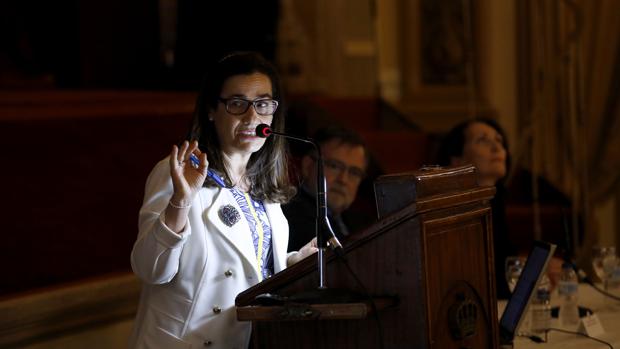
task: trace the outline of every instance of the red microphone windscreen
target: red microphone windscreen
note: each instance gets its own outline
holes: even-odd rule
[[[266,124],[259,124],[256,128],[256,136],[263,138],[267,138],[271,133],[271,131],[270,127]]]

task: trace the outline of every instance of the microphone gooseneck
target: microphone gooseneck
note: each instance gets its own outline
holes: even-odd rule
[[[271,135],[280,136],[313,145],[318,154],[317,167],[317,191],[316,195],[317,201],[317,223],[316,230],[317,244],[319,248],[324,248],[327,242],[338,253],[342,251],[342,246],[332,230],[327,214],[326,195],[326,183],[323,166],[322,156],[320,147],[315,141],[310,138],[305,138],[274,131],[266,124],[259,124],[256,128],[256,136],[263,138],[267,138]]]
[[[369,299],[372,309],[378,324],[379,332],[379,348],[383,348],[383,332],[374,300],[369,294],[366,288],[350,267],[346,260],[343,248],[332,230],[327,214],[326,195],[326,180],[324,174],[324,165],[320,146],[315,141],[310,138],[303,138],[273,131],[267,124],[261,124],[256,127],[256,136],[266,138],[271,135],[280,136],[310,144],[314,147],[317,153],[316,200],[316,212],[315,231],[318,249],[317,256],[317,262],[319,281],[318,289],[310,292],[303,292],[296,296],[290,297],[290,299],[295,298],[295,301],[305,303],[322,303],[359,302],[360,299],[358,294],[347,290],[339,289],[331,289],[326,286],[326,259],[324,254],[328,244],[332,249],[336,255],[344,264],[364,292],[365,296]]]

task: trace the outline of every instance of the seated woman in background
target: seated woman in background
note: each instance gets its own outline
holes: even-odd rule
[[[284,115],[279,104],[282,93],[276,72],[272,65],[256,53],[237,53],[221,59],[211,70],[198,97],[190,135],[181,147],[173,146],[169,156],[157,164],[147,179],[143,204],[139,216],[139,233],[131,254],[132,269],[144,283],[131,344],[131,348],[183,348],[208,346],[218,348],[247,348],[250,340],[251,323],[237,321],[234,303],[237,294],[317,250],[309,243],[299,252],[287,254],[288,224],[279,206],[296,193],[289,183],[284,137],[258,138],[255,133],[256,125],[266,123],[279,132],[284,132]]]
[[[477,168],[478,184],[482,186],[496,186],[496,196],[491,200],[493,231],[496,281],[498,298],[508,298],[510,293],[505,276],[505,261],[508,256],[516,255],[518,251],[512,246],[509,240],[508,227],[506,220],[506,189],[504,181],[510,166],[510,155],[505,133],[496,121],[486,118],[476,118],[461,123],[452,128],[444,138],[439,148],[437,162],[443,166],[458,166],[471,164]],[[549,262],[548,273],[552,286],[556,285],[561,271],[562,259],[554,258]]]

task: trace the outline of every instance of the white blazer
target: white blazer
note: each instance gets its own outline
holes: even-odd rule
[[[239,206],[229,190],[218,188],[202,188],[196,195],[189,213],[188,221],[183,231],[177,234],[165,226],[162,213],[168,204],[173,192],[168,159],[164,159],[157,164],[147,179],[144,201],[139,215],[139,234],[131,255],[132,269],[143,282],[140,303],[130,344],[130,348],[233,348],[246,349],[249,344],[251,323],[237,321],[234,301],[237,294],[261,281],[250,229]],[[280,204],[265,203],[265,207],[272,229],[272,243],[275,273],[286,267],[286,253],[288,241],[288,223],[281,210]],[[233,205],[242,218],[229,228],[220,218],[218,212],[224,205]]]

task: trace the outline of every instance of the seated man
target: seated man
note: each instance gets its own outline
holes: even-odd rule
[[[365,175],[368,164],[368,153],[361,137],[352,131],[341,127],[329,127],[317,131],[313,138],[321,148],[324,164],[324,172],[326,180],[328,215],[332,228],[337,238],[341,239],[362,227],[367,222],[347,216],[346,211],[355,199],[360,184]],[[288,220],[289,226],[289,240],[288,251],[294,251],[303,246],[315,236],[316,212],[316,187],[317,155],[316,150],[312,149],[301,158],[301,184],[297,194],[291,201],[282,207],[283,212]]]

